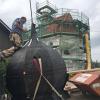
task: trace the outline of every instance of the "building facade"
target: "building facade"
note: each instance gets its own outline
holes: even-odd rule
[[[0,18],[0,51],[1,51],[10,47],[12,44],[9,40],[9,35],[11,30],[10,29]]]
[[[91,53],[90,46],[90,42],[89,44],[90,38],[89,18],[84,14],[79,12],[79,11],[72,9],[65,9],[63,8],[59,9],[50,3],[50,2],[46,1],[48,2],[38,3],[37,2],[36,9],[37,15],[36,13],[37,21],[37,26],[38,24],[37,31],[38,35],[41,41],[57,50],[61,56],[62,56],[66,63],[66,66],[69,71],[81,69],[83,69],[88,66],[86,63],[90,63],[91,58],[90,51]],[[87,32],[88,38],[87,37],[88,42],[88,50],[87,47],[87,43],[85,35]],[[88,52],[90,53],[87,53]]]

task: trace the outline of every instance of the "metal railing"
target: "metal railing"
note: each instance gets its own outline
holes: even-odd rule
[[[72,17],[74,20],[78,20],[85,24],[89,26],[89,18],[82,12],[80,12],[76,9],[72,9],[60,8],[59,10],[58,8],[56,15],[55,13],[55,17],[63,16],[64,14],[69,13]]]
[[[53,3],[48,2],[48,0],[47,1],[40,3],[37,2],[36,5],[36,10],[37,10],[47,5],[48,6],[55,10],[57,10],[57,9],[56,5],[51,4]]]

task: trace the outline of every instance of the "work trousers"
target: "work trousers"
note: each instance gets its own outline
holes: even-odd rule
[[[21,36],[16,33],[10,33],[9,37],[11,42],[13,43],[13,46],[8,49],[2,51],[2,52],[4,58],[7,57],[12,56],[14,52],[20,48],[22,43],[22,39]]]

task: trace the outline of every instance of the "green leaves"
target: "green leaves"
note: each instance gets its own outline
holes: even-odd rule
[[[0,64],[0,76],[7,74],[6,73],[6,67],[8,64],[8,60],[6,59],[5,61],[1,61]]]

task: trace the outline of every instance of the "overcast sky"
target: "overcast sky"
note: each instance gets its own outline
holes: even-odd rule
[[[100,0],[49,0],[51,3],[56,4],[57,7],[60,8],[61,8],[78,9],[81,13],[81,11],[83,12],[89,17],[91,34],[90,37],[91,35],[91,45],[92,51],[91,49],[92,57],[92,58],[95,62],[96,60],[100,61],[100,43],[99,45],[100,37]],[[30,19],[30,15],[29,0],[0,0],[0,19],[2,19],[6,24],[11,26],[11,24],[15,18],[23,16],[25,16],[29,19]],[[34,15],[35,17],[35,13],[36,1],[41,2],[43,2],[43,0],[32,0],[32,4]]]

